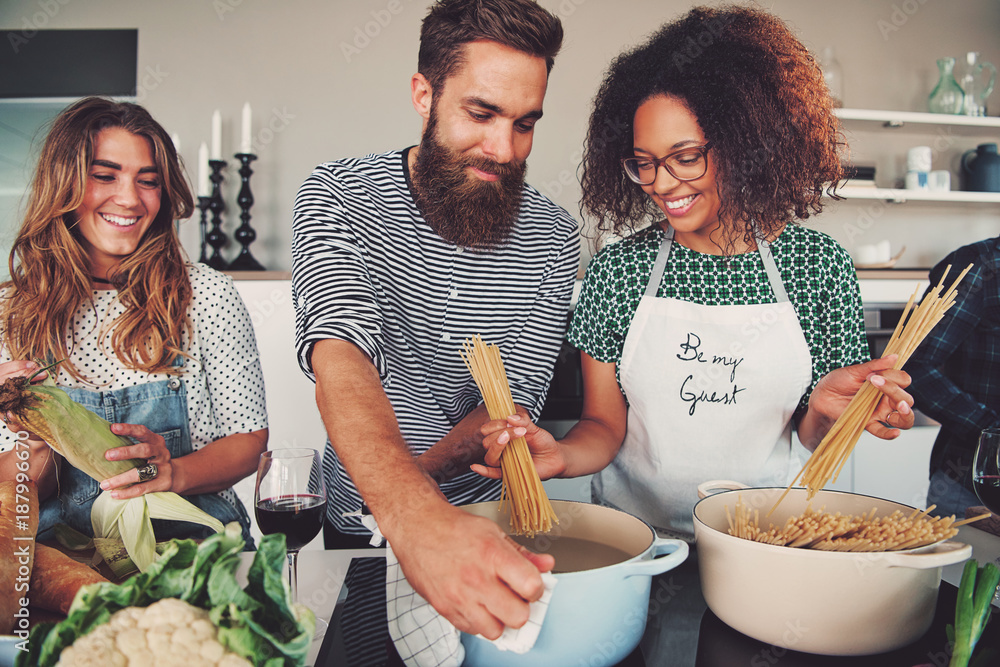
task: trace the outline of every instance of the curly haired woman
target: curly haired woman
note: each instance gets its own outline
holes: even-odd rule
[[[99,483],[63,461],[41,440],[29,432],[30,470],[42,497],[39,536],[59,522],[91,535],[90,509],[102,488],[121,499],[156,491],[175,491],[223,522],[239,521],[249,542],[249,517],[230,486],[254,471],[268,436],[262,375],[254,335],[247,311],[230,278],[205,266],[185,262],[173,220],[189,217],[194,203],[172,142],[163,128],[139,105],[86,97],[67,108],[56,118],[41,151],[22,224],[10,253],[10,281],[0,286],[0,379],[36,373],[39,360],[61,361],[52,375],[73,399],[112,422],[112,431],[131,438],[135,444],[107,451],[107,459],[144,459],[148,464]],[[202,535],[198,524],[153,521],[158,539]],[[0,454],[0,479],[15,477],[13,453]],[[20,425],[5,415],[9,427],[16,432]]]
[[[813,450],[866,380],[884,393],[868,431],[889,440],[914,423],[906,373],[890,369],[893,359],[868,361],[857,277],[846,251],[826,235],[797,223],[822,210],[822,198],[841,178],[838,126],[821,72],[809,53],[780,20],[759,10],[742,8],[696,9],[613,62],[595,100],[584,156],[583,209],[597,220],[599,229],[625,238],[602,249],[590,263],[568,338],[581,352],[585,396],[581,420],[559,441],[520,415],[486,425],[491,465],[512,435],[526,434],[541,477],[574,477],[594,472],[593,499],[640,516],[662,532],[689,538],[699,482],[731,478],[755,486],[787,485],[802,465],[790,438],[793,426],[805,447]],[[478,468],[482,475],[498,476],[496,468]]]

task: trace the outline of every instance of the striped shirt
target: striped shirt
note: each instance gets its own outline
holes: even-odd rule
[[[292,290],[296,316],[296,345],[299,365],[315,381],[310,357],[314,343],[327,338],[353,342],[370,357],[379,374],[407,445],[416,456],[437,442],[482,401],[479,392],[460,355],[462,342],[476,334],[501,349],[514,401],[538,419],[566,327],[567,313],[579,259],[578,229],[572,216],[525,184],[518,222],[506,245],[490,251],[470,250],[446,242],[425,223],[411,194],[406,150],[326,163],[317,167],[300,188],[294,207],[292,251]],[[323,464],[328,497],[328,520],[344,533],[367,533],[357,519],[341,516],[361,508],[361,498],[328,441]],[[467,471],[440,486],[453,504],[499,499],[499,482]]]

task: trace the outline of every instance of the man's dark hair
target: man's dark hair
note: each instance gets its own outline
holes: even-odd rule
[[[492,41],[536,57],[544,58],[549,72],[561,46],[563,35],[561,21],[532,0],[440,0],[430,10],[422,24],[418,61],[418,69],[436,90],[465,63],[465,44],[476,41]]]

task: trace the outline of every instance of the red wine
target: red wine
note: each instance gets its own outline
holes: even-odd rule
[[[297,551],[316,537],[324,521],[327,498],[310,494],[297,494],[259,500],[256,509],[256,516],[258,525],[264,534],[283,533],[286,537],[286,543],[288,551]]]
[[[1000,513],[1000,476],[983,476],[974,477],[973,486],[978,497],[988,509],[996,513]]]

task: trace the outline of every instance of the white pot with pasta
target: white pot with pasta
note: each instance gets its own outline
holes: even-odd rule
[[[865,655],[893,650],[915,641],[925,633],[933,620],[942,567],[969,559],[972,547],[948,539],[958,532],[954,520],[929,517],[924,511],[883,499],[838,491],[819,491],[810,499],[805,488],[749,488],[734,482],[708,482],[698,487],[702,498],[693,509],[702,590],[709,607],[727,625],[755,639],[792,650],[827,655]]]

